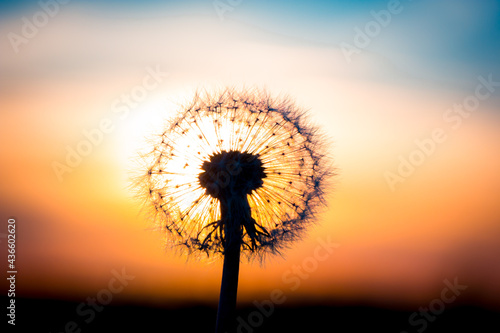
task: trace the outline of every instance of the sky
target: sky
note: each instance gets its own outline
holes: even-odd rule
[[[221,14],[211,1],[72,1],[53,10],[53,16],[44,15],[40,3],[25,1],[0,1],[0,155],[2,231],[5,236],[8,217],[16,218],[20,297],[82,300],[106,287],[115,269],[136,276],[116,299],[149,303],[217,302],[222,265],[180,257],[163,248],[162,235],[153,231],[129,187],[137,153],[151,135],[200,89],[264,87],[272,94],[293,96],[297,104],[309,110],[312,121],[320,125],[332,142],[329,150],[334,159],[337,175],[327,200],[328,205],[306,236],[280,257],[270,259],[263,265],[243,262],[240,273],[239,302],[267,299],[273,289],[283,290],[290,305],[305,302],[358,302],[415,309],[438,297],[447,279],[469,286],[457,302],[500,308],[500,244],[500,85],[500,1],[401,1],[396,8],[387,1],[350,2],[346,1],[240,1]],[[135,99],[130,95],[153,76],[157,84]],[[326,258],[314,256],[325,242],[335,245]],[[71,151],[83,150],[86,156],[75,157]],[[6,238],[0,238],[2,251],[6,250]],[[39,26],[25,27],[38,18]],[[384,24],[374,23],[377,16]]]

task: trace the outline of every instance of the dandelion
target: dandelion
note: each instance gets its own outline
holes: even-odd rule
[[[323,205],[326,183],[331,173],[327,157],[324,152],[323,140],[316,127],[309,124],[303,111],[287,98],[273,99],[266,92],[256,91],[247,93],[228,89],[218,94],[201,96],[196,95],[192,103],[183,108],[179,115],[170,121],[154,143],[152,148],[144,157],[144,171],[137,183],[158,228],[165,231],[167,243],[181,251],[210,258],[224,257],[223,272],[217,322],[217,333],[229,330],[235,310],[240,257],[263,260],[267,254],[281,254],[283,249],[302,235],[305,229],[313,220],[319,206]]]

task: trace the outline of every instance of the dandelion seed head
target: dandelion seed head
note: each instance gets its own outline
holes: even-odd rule
[[[279,254],[292,242],[298,239],[313,220],[320,206],[324,205],[324,197],[331,171],[329,158],[324,152],[323,137],[318,133],[318,129],[307,122],[304,111],[287,98],[273,99],[268,93],[260,91],[241,92],[228,89],[216,94],[196,95],[191,103],[183,107],[178,116],[167,124],[164,131],[152,142],[152,149],[142,156],[144,171],[136,181],[135,186],[140,192],[157,228],[164,232],[167,244],[183,252],[217,258],[224,253],[224,246],[230,237],[241,237],[241,251],[249,259],[262,259],[268,254]],[[238,213],[237,234],[220,213],[229,205],[234,205],[234,198],[245,198],[243,207],[231,208]]]

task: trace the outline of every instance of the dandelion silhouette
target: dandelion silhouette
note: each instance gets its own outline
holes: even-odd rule
[[[157,227],[166,232],[166,242],[179,250],[208,257],[224,257],[223,271],[216,332],[228,332],[234,324],[240,257],[241,253],[249,260],[256,259],[263,260],[267,254],[278,254],[293,241],[300,237],[308,224],[312,222],[318,207],[324,204],[324,193],[326,181],[331,174],[323,148],[323,140],[316,127],[307,123],[305,113],[287,98],[273,99],[265,91],[241,92],[228,89],[218,94],[196,95],[192,103],[184,107],[179,116],[170,121],[149,152],[144,155],[145,171],[137,183],[154,218]]]

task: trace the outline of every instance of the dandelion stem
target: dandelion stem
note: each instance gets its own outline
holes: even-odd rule
[[[247,197],[245,193],[240,193],[236,196],[233,191],[232,195],[223,196],[221,199],[221,219],[226,222],[224,224],[225,233],[223,270],[216,327],[216,333],[225,333],[234,332],[236,324],[235,320],[237,297],[240,257],[242,238],[242,225],[241,220],[243,220],[251,218],[250,208]]]
[[[221,286],[217,318],[216,327],[216,333],[221,333],[232,332],[235,327],[235,316],[237,296],[239,270],[240,258],[240,243],[236,240],[226,246],[224,257],[223,269]]]

